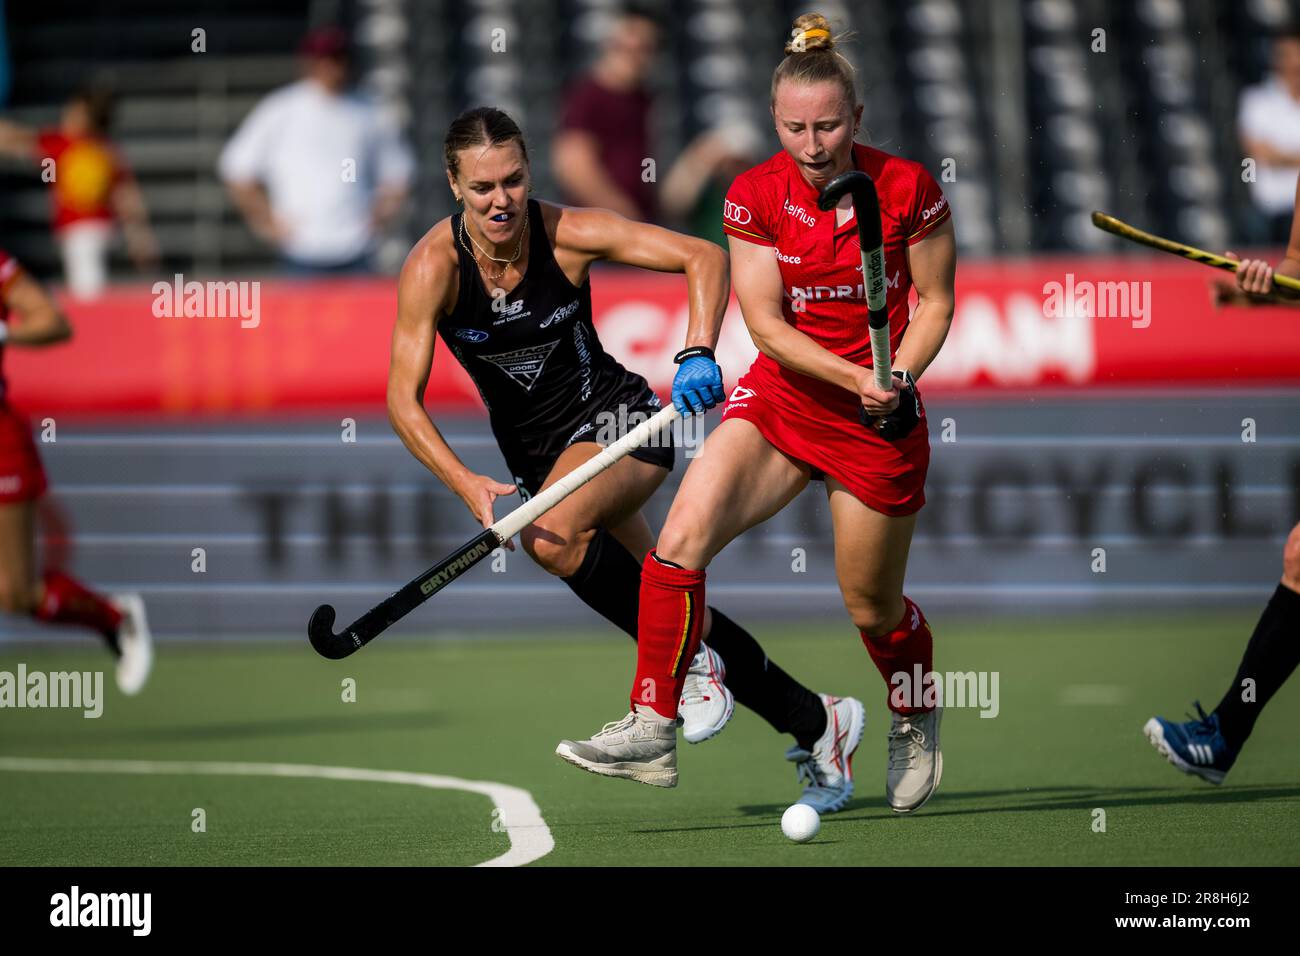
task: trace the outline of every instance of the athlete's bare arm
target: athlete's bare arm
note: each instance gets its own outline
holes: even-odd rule
[[[40,347],[65,341],[72,337],[72,329],[67,319],[54,301],[37,282],[24,272],[20,271],[5,286],[0,294],[11,313],[6,344],[29,347]]]
[[[783,315],[783,286],[779,266],[773,248],[729,236],[734,286],[748,330],[757,348],[785,367],[857,393],[862,368],[820,346],[808,336],[788,323]]]
[[[393,335],[386,403],[391,424],[409,451],[464,501],[473,516],[486,528],[493,523],[493,503],[496,497],[514,493],[516,487],[470,471],[449,446],[425,410],[423,400],[433,360],[437,324],[441,317],[455,307],[459,269],[448,219],[430,230],[413,248],[400,273],[398,289],[398,313]]]
[[[579,285],[593,261],[602,260],[662,272],[684,274],[687,280],[689,312],[686,346],[715,347],[728,300],[730,276],[727,254],[713,243],[653,225],[633,221],[608,210],[565,207],[551,207],[558,216],[555,226],[555,245],[557,260],[572,280],[576,269]]]
[[[1284,258],[1274,271],[1280,275],[1300,279],[1300,180],[1297,180],[1296,205],[1287,250]]]
[[[917,381],[937,355],[950,329],[955,307],[954,281],[956,264],[956,249],[953,223],[950,218],[924,238],[906,249],[913,285],[918,295],[918,302],[895,356],[894,367],[909,371]]]
[[[1264,259],[1243,259],[1232,281],[1219,280],[1215,282],[1213,300],[1216,305],[1239,305],[1272,304],[1300,306],[1300,295],[1276,286],[1273,281],[1274,274],[1294,278],[1300,278],[1300,213],[1293,217],[1289,243],[1284,257],[1275,268]],[[1225,254],[1227,258],[1238,260],[1238,255],[1229,249]],[[1300,181],[1297,185],[1297,209],[1300,210]]]

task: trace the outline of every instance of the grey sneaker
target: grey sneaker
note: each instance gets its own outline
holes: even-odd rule
[[[679,705],[683,734],[688,743],[699,743],[712,737],[721,731],[734,714],[734,697],[725,684],[725,665],[717,653],[702,642],[687,674]]]
[[[939,739],[939,731],[942,708],[937,706],[932,711],[905,716],[894,713],[888,737],[889,759],[887,774],[887,800],[894,810],[901,813],[917,810],[932,796],[939,784],[942,772],[942,758]]]
[[[596,774],[629,779],[649,785],[670,788],[677,785],[676,748],[676,729],[680,721],[662,717],[650,708],[638,705],[622,720],[606,724],[599,733],[584,741],[563,740],[555,751],[563,760]]]
[[[820,815],[838,811],[846,805],[853,794],[852,759],[862,737],[865,724],[865,711],[861,702],[853,698],[837,698],[830,695],[820,695],[828,715],[826,729],[810,752],[796,745],[786,751],[786,759],[796,762],[799,780],[807,784],[798,803],[812,806]]]

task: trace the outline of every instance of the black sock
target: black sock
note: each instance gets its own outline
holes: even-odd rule
[[[572,576],[561,578],[581,600],[596,612],[635,639],[637,635],[641,566],[628,550],[604,528],[598,528],[588,547],[580,568]]]
[[[826,711],[820,697],[800,684],[769,659],[753,636],[715,608],[712,608],[712,627],[704,642],[722,657],[726,672],[725,683],[738,701],[763,717],[779,732],[793,734],[801,747],[810,750],[826,728]]]
[[[1252,732],[1255,722],[1264,706],[1300,664],[1300,594],[1283,585],[1279,584],[1253,632],[1233,683],[1215,710],[1219,717],[1221,731],[1230,744],[1240,747]],[[1247,678],[1254,681],[1254,701],[1243,701],[1243,683]]]

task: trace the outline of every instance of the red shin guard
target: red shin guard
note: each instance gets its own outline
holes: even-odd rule
[[[905,612],[899,625],[887,634],[873,637],[860,630],[863,642],[872,660],[889,687],[888,704],[890,711],[905,715],[927,711],[934,708],[925,701],[925,692],[930,686],[925,676],[932,671],[933,637],[919,606],[904,596]]]
[[[653,551],[647,555],[642,569],[638,623],[637,670],[631,694],[631,704],[649,706],[664,718],[676,718],[681,694],[688,669],[700,643],[705,612],[705,572],[668,566],[656,560]]]

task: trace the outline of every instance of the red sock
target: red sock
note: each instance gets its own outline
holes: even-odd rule
[[[47,570],[43,577],[44,595],[32,612],[33,617],[44,622],[83,626],[97,630],[107,638],[117,633],[122,616],[108,601],[87,589],[73,578],[58,570]]]
[[[637,669],[631,695],[631,703],[649,706],[665,718],[676,718],[681,694],[689,667],[700,643],[705,611],[705,572],[685,569],[666,565],[655,559],[652,550],[645,559],[642,570],[638,622]]]
[[[931,683],[924,677],[932,671],[933,637],[919,606],[904,596],[905,612],[898,626],[888,634],[872,637],[864,631],[859,632],[870,656],[889,687],[888,706],[891,711],[904,715],[932,710],[932,706],[925,705],[924,696]]]

